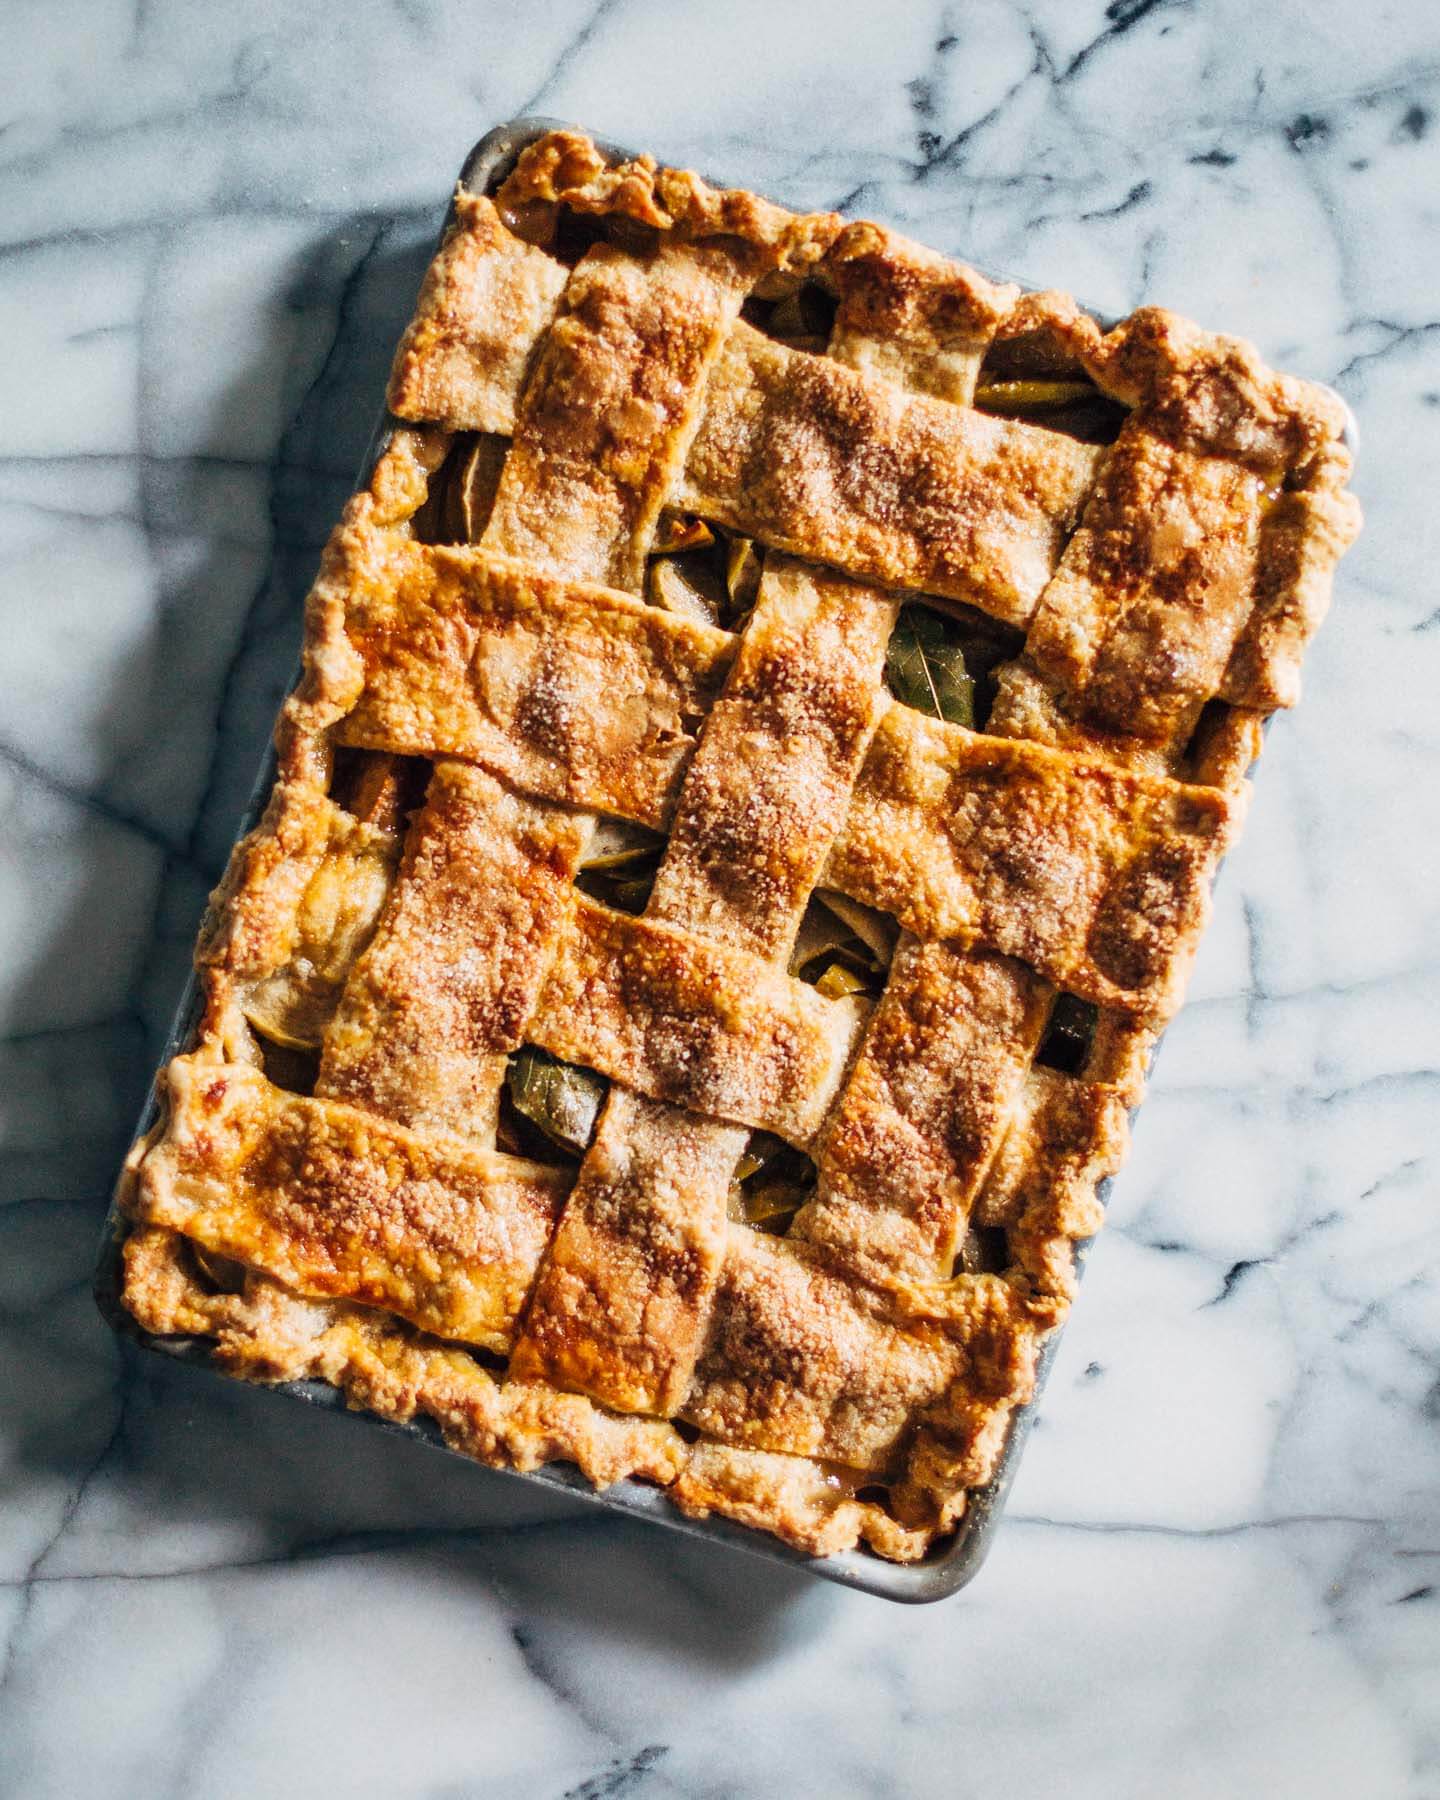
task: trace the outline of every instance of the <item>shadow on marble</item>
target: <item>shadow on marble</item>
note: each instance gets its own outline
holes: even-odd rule
[[[371,1426],[360,1416],[331,1413],[198,1371],[173,1369],[127,1346],[128,1399],[117,1459],[135,1502],[173,1523],[176,1535],[252,1533],[260,1521],[263,1559],[300,1563],[338,1556],[437,1558],[480,1587],[564,1618],[726,1667],[758,1661],[789,1634],[789,1613],[823,1610],[832,1594],[801,1572],[756,1561],[722,1547],[707,1548],[463,1460]]]
[[[121,457],[130,485],[95,500],[99,522],[124,527],[134,538],[50,577],[65,592],[60,614],[37,579],[33,629],[87,686],[82,704],[49,706],[19,768],[32,809],[37,891],[25,894],[26,927],[6,983],[4,1049],[38,1071],[28,1110],[68,1122],[87,1081],[109,1082],[104,1121],[86,1117],[79,1135],[53,1129],[55,1176],[13,1147],[45,1138],[42,1122],[20,1117],[0,1171],[3,1198],[73,1188],[74,1156],[83,1152],[93,1181],[137,1108],[183,982],[206,891],[219,876],[247,805],[277,711],[298,662],[303,598],[378,420],[392,350],[412,306],[440,218],[438,211],[378,218],[362,214],[320,230],[265,273],[281,297],[253,315],[254,342],[215,344],[213,360],[232,370],[192,417],[168,389],[180,378],[141,368],[137,453]],[[106,1032],[111,1041],[85,1043],[86,1066],[59,1062],[68,1038]],[[11,848],[24,859],[28,820],[17,820]],[[83,514],[67,514],[69,539],[84,541]],[[62,837],[70,854],[54,874],[47,860]],[[241,280],[223,259],[205,278]],[[89,610],[82,628],[62,608]],[[119,598],[127,582],[144,592]]]

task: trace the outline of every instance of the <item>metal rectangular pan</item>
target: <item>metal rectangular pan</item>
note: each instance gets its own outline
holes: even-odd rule
[[[1061,1336],[1058,1330],[1046,1341],[1038,1362],[1035,1401],[1017,1410],[995,1478],[973,1494],[956,1533],[919,1564],[890,1563],[862,1549],[819,1558],[808,1556],[759,1531],[716,1517],[701,1522],[686,1517],[655,1487],[628,1479],[598,1493],[572,1464],[554,1464],[533,1472],[500,1470],[512,1478],[649,1520],[692,1538],[725,1544],[771,1560],[800,1567],[820,1578],[901,1603],[928,1603],[951,1596],[975,1577],[989,1551]],[[112,1328],[150,1351],[218,1375],[207,1339],[157,1337],[144,1331],[121,1304],[121,1247],[127,1226],[112,1200],[102,1238],[94,1289],[98,1306]],[[462,166],[459,183],[472,192],[490,192],[499,187],[523,149],[550,130],[572,128],[560,120],[529,116],[497,126],[477,143]],[[161,1065],[193,1048],[202,1008],[198,978],[191,973],[162,1053]],[[426,1418],[404,1425],[362,1412],[351,1412],[356,1422],[423,1441],[446,1455],[471,1461],[445,1445],[436,1426]],[[273,1391],[332,1410],[347,1411],[344,1394],[320,1380],[278,1383]],[[267,751],[236,839],[255,827],[268,799],[275,773],[273,748]],[[383,412],[371,441],[356,488],[365,487],[389,433],[399,423]],[[153,1128],[158,1109],[153,1086],[133,1134],[138,1138]],[[636,153],[598,138],[602,152],[619,160]],[[1104,1202],[1111,1184],[1107,1178],[1097,1191]],[[1089,1246],[1080,1246],[1076,1259],[1082,1266]],[[1353,446],[1353,422],[1346,436]]]

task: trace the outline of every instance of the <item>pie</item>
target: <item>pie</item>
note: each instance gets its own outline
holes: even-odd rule
[[[496,1466],[574,1462],[592,1483],[654,1482],[689,1516],[726,1515],[818,1556],[855,1546],[908,1562],[940,1545],[993,1472],[1102,1215],[1096,1186],[1119,1166],[1155,1036],[1179,1004],[1218,863],[1238,831],[1265,717],[1297,700],[1299,663],[1357,523],[1341,404],[1330,391],[1268,370],[1251,347],[1148,306],[1106,330],[1065,296],[998,285],[875,224],[800,214],[641,159],[614,163],[576,131],[535,140],[492,195],[461,191],[395,360],[388,398],[397,421],[367,487],[348,502],[307,605],[303,676],[280,716],[274,792],[215,893],[196,953],[205,1009],[192,1047],[160,1072],[158,1118],[122,1176],[124,1303],[147,1332],[212,1339],[217,1363],[250,1380],[320,1379],[386,1419],[430,1418],[451,1447]]]

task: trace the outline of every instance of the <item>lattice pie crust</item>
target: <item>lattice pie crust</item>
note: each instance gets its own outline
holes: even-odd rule
[[[224,1367],[261,1382],[315,1376],[390,1419],[429,1415],[456,1449],[520,1469],[570,1458],[597,1484],[641,1476],[690,1514],[725,1513],[820,1555],[861,1541],[886,1558],[920,1558],[987,1479],[1074,1285],[1074,1246],[1099,1227],[1096,1183],[1120,1164],[1154,1034],[1178,1005],[1219,859],[1237,832],[1264,715],[1297,699],[1297,666],[1358,520],[1334,396],[1265,368],[1250,347],[1148,307],[1105,333],[1066,297],[1004,288],[872,224],[798,215],[641,160],[615,168],[576,133],[534,144],[494,199],[463,192],[396,359],[389,398],[400,428],[332,537],[308,605],[304,673],[278,724],[279,775],[267,810],[217,889],[197,954],[207,1003],[198,1046],[160,1073],[161,1118],[123,1174],[125,1304],[151,1332],[209,1337]],[[981,730],[900,703],[884,680],[898,612],[916,601],[1001,643]],[[608,1078],[609,1091],[583,1156],[517,1154],[503,1096],[522,1045]],[[883,993],[826,992],[802,978],[795,948],[819,891],[882,932]],[[716,531],[761,570],[748,607],[727,617],[665,606],[656,548]],[[624,912],[575,884],[602,819],[651,828],[666,840],[643,911]],[[776,1141],[814,1176],[778,1227],[735,1206],[747,1154]],[[1043,1052],[1059,1004],[1092,1021],[1070,1067]],[[1109,426],[1076,431],[1043,411],[1046,392]],[[821,303],[817,333],[772,328],[801,298]]]

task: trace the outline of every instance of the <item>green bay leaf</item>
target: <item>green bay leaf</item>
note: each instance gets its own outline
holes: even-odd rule
[[[579,1066],[566,1063],[529,1044],[518,1051],[511,1060],[506,1076],[514,1108],[561,1148],[575,1154],[583,1154],[590,1144],[609,1085],[605,1078]]]
[[[974,728],[974,683],[968,670],[958,631],[938,613],[922,606],[903,607],[887,648],[886,673],[890,689],[903,704],[941,720]]]

